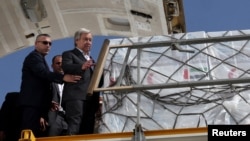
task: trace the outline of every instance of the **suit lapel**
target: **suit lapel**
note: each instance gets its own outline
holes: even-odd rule
[[[54,86],[58,94],[59,91],[59,88],[57,84],[55,83],[54,82]]]
[[[81,53],[76,47],[73,51],[74,54],[79,58],[85,62],[86,61],[87,61],[83,54],[82,55],[82,51]],[[90,72],[92,75],[94,68],[94,67],[91,67]],[[93,61],[93,63],[95,63],[94,59],[90,56],[90,57]]]
[[[83,56],[82,52],[80,52],[76,47],[73,51],[73,52],[76,56],[82,60],[86,61],[85,57]]]

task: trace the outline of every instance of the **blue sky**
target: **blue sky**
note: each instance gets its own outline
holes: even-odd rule
[[[249,14],[250,10],[249,5],[250,7],[250,0],[183,0],[184,3],[185,19],[187,30],[187,32],[200,31],[218,31],[233,30],[250,29],[250,18]]]
[[[183,0],[184,6],[185,21],[187,30],[187,32],[204,31],[208,32],[212,31],[216,31],[239,30],[250,29],[250,15],[249,17],[250,9],[250,0],[188,0]],[[1,105],[7,92],[15,91],[19,91],[20,87],[21,79],[21,73],[22,63],[25,57],[30,51],[34,49],[33,47],[30,47],[6,56],[0,59],[0,67],[1,65],[0,74],[0,105]],[[73,38],[64,39],[53,41],[53,45],[52,49],[50,53],[46,58],[49,65],[51,64],[51,59],[53,55],[60,54],[66,50],[73,48]],[[92,50],[91,54],[97,59],[99,52],[100,47],[102,46],[103,40],[108,37],[100,36],[95,36]],[[109,38],[114,38],[113,36]]]

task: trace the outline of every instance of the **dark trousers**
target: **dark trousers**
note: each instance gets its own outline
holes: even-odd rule
[[[95,112],[93,111],[93,107],[90,107],[91,104],[90,101],[86,101],[85,104],[85,112],[83,116],[83,120],[84,119],[81,124],[80,133],[81,134],[92,134],[94,133],[95,117]]]
[[[25,107],[21,107],[21,130],[29,129],[32,130],[33,133],[35,137],[42,137],[46,136],[46,133],[41,130],[40,126],[41,110],[41,109],[33,107],[29,107],[27,106]]]
[[[66,114],[66,120],[68,124],[68,129],[67,134],[70,135],[75,135],[80,134],[80,129],[82,124],[81,124],[84,119],[83,120],[84,108],[84,101],[82,100],[71,100],[73,101],[68,101],[64,103],[64,107]]]
[[[59,111],[49,111],[48,116],[48,121],[49,125],[48,132],[48,136],[55,136],[66,135],[66,132],[68,128],[68,125],[65,120],[65,114],[63,112]]]
[[[94,133],[95,121],[95,115],[99,107],[99,93],[95,93],[91,96],[89,96],[88,95],[87,100],[83,101],[79,100],[67,102],[65,104],[66,115],[66,119],[68,123],[68,133],[69,135],[80,134],[92,134]]]
[[[95,115],[99,107],[99,93],[97,94],[94,93],[92,96],[88,96],[84,106],[85,108],[85,112],[83,116],[83,120],[84,119],[81,126],[80,133],[83,134],[92,134],[94,133],[95,121]]]

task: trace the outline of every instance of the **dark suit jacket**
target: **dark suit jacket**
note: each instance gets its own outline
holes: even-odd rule
[[[94,92],[92,96],[87,96],[87,91],[94,69],[95,68],[90,68],[86,70],[82,71],[82,65],[87,61],[81,52],[76,48],[75,49],[68,51],[64,52],[62,56],[62,67],[64,71],[64,73],[82,76],[81,80],[76,83],[66,83],[64,84],[63,97],[63,103],[73,100],[86,100],[84,103],[84,109],[85,114],[83,115],[85,120],[81,122],[80,133],[85,134],[92,133],[94,132],[95,116],[96,111],[99,109],[99,92]],[[99,84],[99,87],[102,86],[103,82],[103,76]],[[91,55],[90,58],[92,59]]]
[[[75,49],[68,51],[63,52],[62,57],[62,67],[64,71],[65,74],[80,75],[82,78],[76,83],[66,83],[64,84],[63,97],[63,104],[65,101],[76,100],[86,100],[87,92],[88,87],[90,82],[92,73],[93,71],[92,69],[88,69],[84,71],[83,72],[82,67],[83,63],[87,61],[82,54],[76,47]]]
[[[60,96],[59,91],[60,93],[59,88],[57,83],[52,83],[52,101],[54,101],[58,103],[60,103],[60,98],[61,100]]]
[[[22,74],[22,78],[19,102],[21,107],[22,106],[28,106],[45,109],[44,114],[46,114],[50,105],[52,96],[51,93],[51,82],[62,83],[63,83],[63,75],[59,73],[51,72],[44,58],[44,56],[35,50],[34,50],[26,57],[23,63]]]
[[[60,98],[61,100],[60,96],[59,91],[60,93],[59,88],[57,83],[52,83],[52,100],[50,101],[54,101],[60,104]],[[53,111],[49,110],[48,115],[48,121],[49,125],[51,125],[55,122],[57,114],[57,111]]]
[[[19,131],[20,125],[20,116],[19,109],[17,104],[19,96],[19,92],[10,92],[6,94],[5,99],[5,100],[2,105],[0,111],[0,131],[4,131],[6,136],[6,141],[17,141],[20,135]]]

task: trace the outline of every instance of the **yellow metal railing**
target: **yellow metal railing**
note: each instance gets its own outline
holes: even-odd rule
[[[32,131],[30,130],[23,130],[21,133],[21,139],[20,137],[19,141],[36,141],[36,139]]]
[[[94,141],[103,140],[109,140],[116,141],[114,140],[125,141],[130,140],[130,141],[133,136],[133,132],[113,133],[90,134],[83,135],[63,136],[48,137],[36,138],[35,137],[31,130],[23,130],[21,134],[21,139],[20,137],[19,141],[59,141],[57,140],[64,141],[80,141],[82,140],[87,141],[91,141],[96,140]],[[203,128],[190,128],[178,129],[164,130],[160,130],[144,131],[145,136],[147,139],[149,141],[159,138],[163,139],[165,138],[166,140],[169,136],[184,137],[182,136],[195,137],[201,137],[202,141],[207,138],[207,130],[209,130],[205,127],[201,127]],[[182,141],[181,138],[180,141]]]

